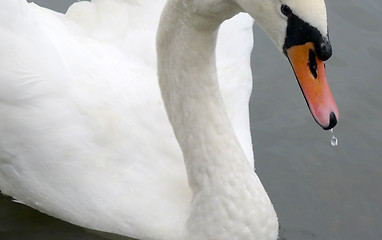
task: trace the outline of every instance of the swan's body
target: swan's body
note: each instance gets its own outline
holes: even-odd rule
[[[251,77],[249,58],[252,45],[252,20],[248,15],[240,14],[225,24],[219,34],[216,56],[217,73],[215,69],[215,45],[218,27],[222,21],[237,14],[241,10],[236,3],[223,3],[219,1],[169,1],[162,17],[158,35],[158,64],[156,60],[155,39],[164,1],[95,0],[91,3],[85,2],[75,4],[65,16],[28,4],[21,0],[3,0],[0,4],[0,144],[0,190],[26,204],[49,214],[82,226],[144,239],[276,239],[278,228],[277,218],[270,200],[254,171],[248,116],[248,102],[251,89]],[[244,8],[251,0],[243,0],[240,4]],[[278,38],[269,33],[277,45]],[[254,1],[254,5],[262,6],[260,1]],[[157,75],[157,63],[159,74],[160,91]],[[203,10],[217,10],[212,14]]]

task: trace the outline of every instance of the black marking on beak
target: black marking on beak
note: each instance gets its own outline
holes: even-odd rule
[[[317,65],[316,56],[313,50],[311,49],[310,48],[309,55],[309,67],[311,72],[315,79],[317,79],[318,75],[317,74]]]
[[[329,39],[329,33],[327,36],[323,36],[319,30],[303,20],[294,14],[288,18],[286,34],[285,42],[283,48],[285,56],[288,49],[293,46],[302,45],[310,42],[314,43],[315,49],[315,53],[320,60],[325,61],[331,57],[332,53],[332,48]]]

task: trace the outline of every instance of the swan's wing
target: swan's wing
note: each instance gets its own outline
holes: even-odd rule
[[[26,204],[49,214],[82,226],[144,238],[179,235],[174,229],[181,229],[189,203],[190,197],[182,156],[166,116],[156,78],[155,59],[137,60],[147,48],[155,48],[155,38],[145,39],[146,31],[140,37],[140,47],[128,56],[119,49],[121,43],[119,38],[96,39],[75,22],[62,15],[28,4],[21,0],[5,0],[0,2],[0,135],[0,191],[12,196]],[[96,35],[110,37],[110,33],[101,29]],[[133,39],[130,46],[123,46],[124,50],[139,44]],[[127,32],[122,38],[129,40]]]
[[[249,119],[249,101],[252,88],[252,74],[250,66],[250,57],[253,46],[253,34],[252,30],[253,24],[253,20],[248,14],[240,13],[231,19],[224,22],[221,27],[219,32],[217,46],[217,64],[218,76],[224,100],[235,131],[239,141],[244,151],[251,166],[254,166],[254,160],[251,137]]]
[[[98,0],[96,4],[89,2],[80,2],[73,5],[69,10],[67,14],[68,18],[74,21],[84,29],[86,33],[97,39],[113,44],[124,52],[129,57],[136,56],[135,62],[141,61],[152,66],[156,66],[156,60],[155,37],[161,11],[157,10],[163,8],[164,0],[154,2],[149,0],[134,1],[134,4],[128,4],[129,1],[123,2],[128,7],[122,8],[119,3],[102,0]],[[217,66],[220,84],[227,108],[236,133],[250,164],[254,164],[252,145],[250,133],[248,104],[252,88],[252,75],[250,65],[250,57],[253,46],[253,34],[252,32],[253,20],[248,14],[241,13],[231,19],[224,22],[221,27],[219,32],[217,48]],[[152,42],[142,49],[141,44],[151,38]]]

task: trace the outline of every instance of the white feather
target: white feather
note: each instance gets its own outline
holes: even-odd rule
[[[86,227],[144,238],[171,239],[179,235],[191,198],[181,151],[175,139],[164,109],[156,77],[155,34],[164,0],[154,4],[147,1],[109,1],[101,0],[75,3],[65,16],[19,0],[14,1],[1,1],[0,34],[2,44],[0,50],[0,133],[0,187],[2,191],[43,212]],[[251,76],[248,62],[252,43],[251,18],[243,15],[227,25],[226,37],[235,32],[238,36],[219,42],[221,55],[227,48],[232,50],[223,57],[218,57],[222,88],[237,132],[250,162],[253,162],[250,138],[247,107],[251,86]],[[242,44],[235,46],[238,40]]]

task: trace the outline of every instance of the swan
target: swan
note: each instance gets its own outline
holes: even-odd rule
[[[75,3],[64,15],[27,3],[23,0],[1,0],[0,5],[0,171],[0,190],[20,202],[45,213],[84,227],[115,233],[141,239],[206,239],[246,239],[273,240],[278,238],[278,220],[273,206],[254,169],[248,118],[248,101],[252,86],[249,58],[252,47],[252,18],[261,26],[278,48],[290,61],[310,110],[317,123],[325,129],[332,129],[338,121],[338,111],[326,80],[324,63],[332,54],[328,33],[325,0],[167,0],[95,0]]]

